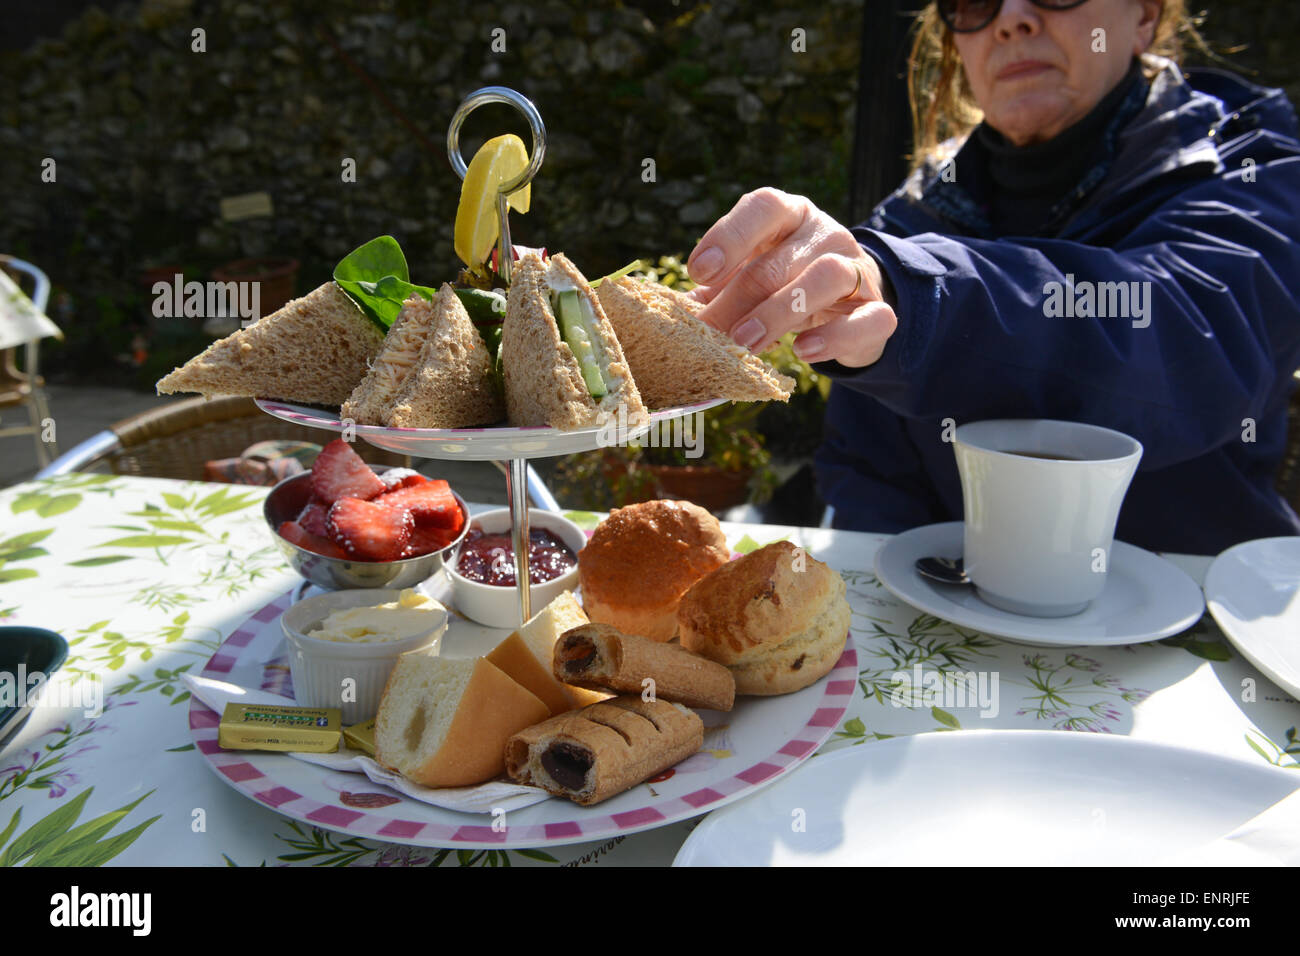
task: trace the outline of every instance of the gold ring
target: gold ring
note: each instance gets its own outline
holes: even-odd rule
[[[854,261],[854,267],[857,278],[854,289],[846,299],[849,300],[856,298],[861,288],[863,279],[863,271],[860,263]]]

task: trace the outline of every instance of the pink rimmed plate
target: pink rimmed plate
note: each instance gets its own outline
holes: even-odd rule
[[[503,830],[491,816],[456,812],[424,804],[370,782],[364,775],[337,773],[279,753],[223,750],[217,743],[219,715],[196,699],[190,701],[189,723],[197,751],[220,779],[242,794],[296,820],[356,836],[397,843],[439,847],[519,849],[579,843],[656,828],[710,812],[776,781],[812,755],[840,724],[857,686],[857,656],[851,636],[835,668],[817,683],[794,694],[763,698],[741,697],[731,713],[699,711],[705,723],[704,749],[663,774],[593,807],[585,808],[556,797],[507,814]],[[287,654],[278,619],[292,602],[297,587],[265,605],[237,627],[206,664],[201,676],[291,696]],[[451,658],[485,653],[509,632],[482,628],[455,617],[444,639],[442,652]]]
[[[652,411],[648,425],[636,428],[597,427],[565,431],[546,426],[504,426],[452,429],[403,428],[355,424],[355,433],[367,442],[380,448],[421,458],[475,460],[500,460],[548,457],[579,453],[636,439],[655,429],[659,444],[677,447],[682,444],[681,426],[672,426],[672,421],[724,404],[725,398],[690,405]],[[257,398],[256,403],[264,412],[287,422],[339,432],[345,429],[337,413],[316,408]],[[697,429],[686,436],[697,442],[701,436]]]

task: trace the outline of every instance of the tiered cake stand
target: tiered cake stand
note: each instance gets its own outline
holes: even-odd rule
[[[548,427],[495,427],[448,429],[401,428],[361,425],[348,425],[366,442],[380,448],[426,459],[505,462],[520,621],[531,618],[529,563],[529,527],[527,477],[529,460],[585,452],[636,439],[664,422],[722,404],[722,399],[698,404],[655,411],[638,427],[616,422],[601,428],[562,431]],[[462,180],[468,171],[459,149],[459,132],[466,117],[477,107],[490,103],[505,103],[518,108],[528,120],[532,137],[532,152],[528,166],[515,180],[501,184],[497,209],[499,222],[498,261],[500,273],[508,282],[513,255],[508,222],[507,196],[529,183],[540,169],[546,146],[545,126],[534,104],[518,92],[504,87],[487,87],[470,94],[459,106],[448,128],[448,156],[453,167]],[[341,432],[346,428],[337,414],[302,406],[260,399],[256,402],[264,412],[291,423]]]

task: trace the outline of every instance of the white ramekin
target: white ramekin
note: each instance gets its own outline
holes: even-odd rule
[[[495,586],[469,580],[456,571],[464,538],[444,566],[452,585],[452,597],[455,608],[472,620],[489,627],[514,630],[521,625],[516,588],[512,586]],[[586,533],[576,524],[556,512],[529,509],[529,527],[548,530],[577,555],[587,542]],[[576,590],[578,583],[578,568],[576,564],[556,579],[530,586],[530,610],[535,614],[566,590]],[[510,528],[510,513],[508,507],[475,514],[469,520],[470,526],[488,533],[508,532]]]
[[[365,721],[375,716],[388,678],[399,657],[406,653],[437,654],[449,617],[445,609],[434,616],[434,624],[426,632],[401,640],[381,642],[340,642],[311,637],[308,632],[334,611],[397,602],[401,589],[353,589],[322,594],[306,598],[290,607],[281,617],[282,629],[287,641],[295,700],[301,706],[341,708],[344,726]]]

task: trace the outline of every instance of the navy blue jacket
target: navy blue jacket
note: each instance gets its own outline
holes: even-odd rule
[[[962,496],[947,424],[1006,417],[1068,419],[1114,428],[1138,438],[1145,452],[1118,519],[1117,538],[1150,549],[1211,555],[1245,539],[1300,533],[1300,520],[1273,487],[1286,436],[1286,409],[1300,357],[1300,145],[1295,111],[1280,90],[1261,88],[1223,71],[1195,71],[1187,81],[1165,60],[1150,85],[1140,83],[1107,135],[1105,158],[1055,211],[1049,237],[992,236],[983,210],[965,187],[980,171],[962,166],[970,143],[956,154],[955,177],[934,169],[918,173],[877,207],[869,222],[852,230],[862,246],[878,260],[896,295],[899,324],[879,361],[861,370],[820,362],[813,368],[834,378],[823,444],[816,457],[819,488],[835,510],[835,527],[888,532],[962,518]],[[1095,283],[1094,312],[1116,312],[1120,282],[1146,296],[1146,316],[1078,315],[1081,291]]]

